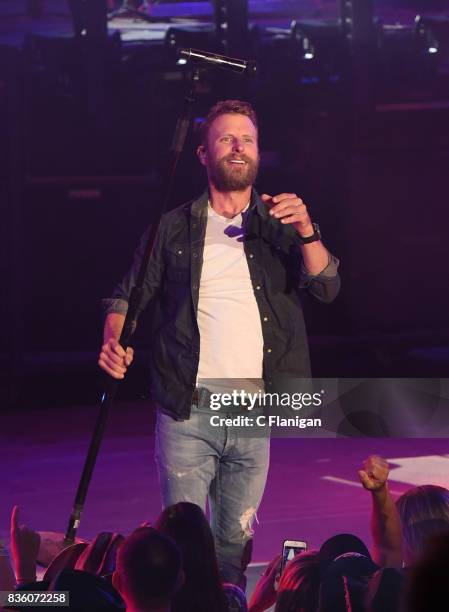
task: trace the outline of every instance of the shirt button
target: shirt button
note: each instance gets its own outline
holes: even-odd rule
[[[260,290],[261,289],[260,285],[257,285],[256,288],[256,290]]]
[[[198,253],[196,252],[194,252],[193,255],[194,258],[198,257]]]
[[[249,255],[249,259],[250,257],[252,259],[254,256],[251,252]]]
[[[266,317],[263,317],[263,321],[266,321],[264,322],[268,321],[268,317],[264,316]]]
[[[178,250],[178,254],[180,255],[184,252],[182,250]]]
[[[271,347],[270,349],[269,347],[267,350],[267,353],[271,353],[272,351]]]

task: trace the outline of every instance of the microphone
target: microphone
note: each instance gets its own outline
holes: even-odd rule
[[[257,66],[255,60],[245,60],[227,57],[204,51],[195,49],[189,49],[181,48],[179,51],[179,57],[193,62],[230,70],[238,73],[255,74]]]

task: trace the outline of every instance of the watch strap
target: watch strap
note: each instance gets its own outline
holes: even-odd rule
[[[314,229],[314,233],[310,236],[306,237],[299,236],[300,240],[302,244],[307,244],[312,243],[312,242],[321,240],[321,233],[319,227],[317,223],[312,223],[313,229]]]

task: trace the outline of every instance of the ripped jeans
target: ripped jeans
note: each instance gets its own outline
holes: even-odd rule
[[[221,579],[245,588],[246,580],[244,573],[251,559],[253,522],[264,491],[269,463],[269,435],[259,437],[241,436],[234,427],[212,425],[210,408],[205,410],[193,405],[190,420],[177,421],[159,410],[157,418],[155,456],[158,468],[164,507],[182,501],[194,502],[205,511],[208,496],[211,516],[211,526],[214,536]],[[220,416],[234,416],[224,414],[220,412]]]

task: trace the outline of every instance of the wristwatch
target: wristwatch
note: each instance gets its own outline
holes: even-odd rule
[[[307,244],[312,243],[312,242],[321,240],[321,233],[319,227],[317,223],[312,223],[313,229],[314,229],[314,233],[312,235],[307,237],[303,237],[299,235],[299,238],[302,244]]]

